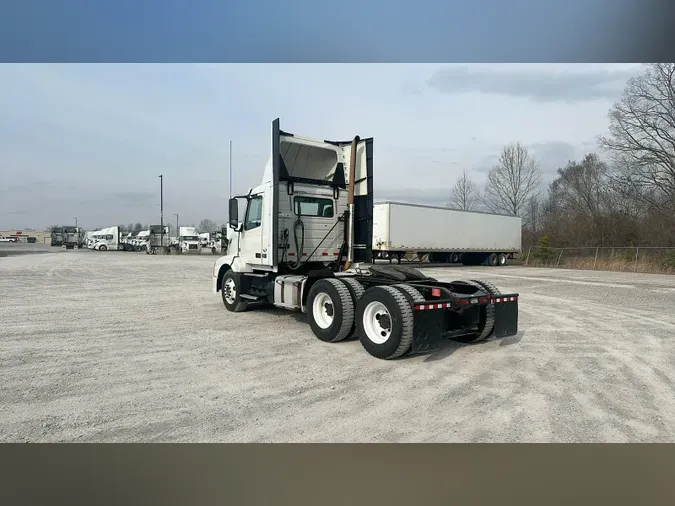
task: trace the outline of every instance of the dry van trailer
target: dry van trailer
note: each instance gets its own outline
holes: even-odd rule
[[[399,264],[405,255],[415,255],[420,262],[426,259],[431,263],[462,263],[466,265],[484,265],[495,266],[506,265],[508,259],[514,259],[521,251],[521,231],[522,223],[519,217],[483,212],[457,210],[445,207],[388,201],[373,204],[373,255],[374,259],[397,260]]]

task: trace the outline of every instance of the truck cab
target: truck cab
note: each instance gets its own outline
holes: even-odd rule
[[[191,253],[196,253],[199,251],[201,239],[197,232],[195,227],[180,227],[179,232],[178,242],[179,246],[181,252],[186,253],[193,252]]]

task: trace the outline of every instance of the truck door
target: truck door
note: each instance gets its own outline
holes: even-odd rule
[[[247,263],[253,265],[258,265],[262,264],[262,238],[263,194],[256,194],[249,197],[242,230],[240,234],[240,257]]]

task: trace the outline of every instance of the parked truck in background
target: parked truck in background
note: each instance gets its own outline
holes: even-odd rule
[[[195,227],[179,227],[179,236],[178,238],[180,251],[183,253],[198,253],[199,251],[201,239],[197,232]]]
[[[134,251],[147,251],[147,246],[149,239],[150,234],[150,230],[142,230],[137,233],[133,240],[134,246]]]
[[[155,254],[160,251],[166,253],[170,253],[170,243],[169,226],[153,225],[149,228],[148,238],[145,250],[147,254]]]
[[[373,250],[375,258],[401,261],[404,255],[413,254],[420,259],[426,257],[431,263],[460,263],[468,265],[504,266],[521,251],[521,233],[522,223],[519,217],[480,212],[456,210],[445,207],[439,207],[398,202],[382,202],[374,205],[373,214]]]
[[[86,240],[86,234],[81,228],[73,226],[64,226],[63,229],[63,245],[67,249],[78,249],[82,248],[85,244]]]
[[[50,233],[51,231],[51,246],[56,247],[62,247],[65,243],[65,236],[64,227],[59,226],[57,227],[52,227]]]
[[[115,251],[123,249],[124,246],[118,225],[113,227],[108,227],[92,232],[90,237],[89,248],[98,251],[106,251],[111,250]]]
[[[229,224],[232,234],[226,255],[216,259],[213,270],[213,292],[221,296],[226,309],[236,313],[262,304],[307,313],[310,328],[319,340],[332,343],[357,335],[365,351],[378,358],[392,359],[408,353],[429,352],[438,348],[443,337],[464,342],[477,342],[492,336],[501,338],[517,334],[518,323],[518,293],[503,293],[491,283],[479,280],[441,282],[413,268],[401,265],[378,265],[373,263],[373,139],[356,137],[351,141],[330,141],[306,138],[281,131],[278,118],[272,123],[271,152],[260,185],[229,201]],[[243,219],[239,221],[239,201],[246,203]]]

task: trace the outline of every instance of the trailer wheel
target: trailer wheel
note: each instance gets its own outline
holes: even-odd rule
[[[507,262],[507,257],[505,254],[501,253],[498,256],[498,265],[501,266],[505,266]]]
[[[453,253],[451,257],[451,262],[454,263],[459,263],[460,261],[460,257],[457,253]]]
[[[322,279],[314,283],[310,289],[306,304],[309,322],[311,328],[316,337],[325,342],[336,342],[344,340],[352,331],[354,323],[354,303],[351,293],[345,284],[337,279],[331,278],[329,279]]]
[[[487,256],[486,262],[488,266],[495,267],[499,265],[498,261],[498,257],[496,253],[492,253]]]
[[[368,353],[377,358],[384,359],[393,359],[401,356],[410,349],[413,337],[413,311],[406,297],[397,289],[391,286],[375,286],[365,291],[357,307],[357,328],[361,343]]]
[[[248,306],[247,301],[242,301],[239,295],[240,287],[234,272],[230,269],[223,275],[221,292],[224,305],[230,312],[242,312],[246,310]]]

